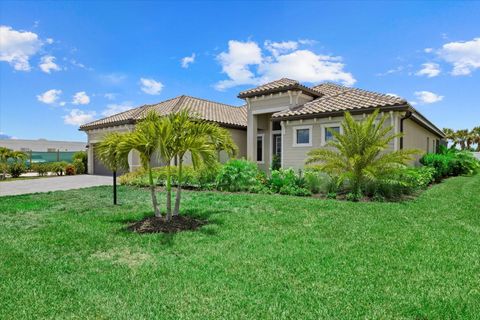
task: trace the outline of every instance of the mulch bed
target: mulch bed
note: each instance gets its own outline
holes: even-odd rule
[[[191,230],[195,230],[208,223],[205,221],[186,216],[178,215],[180,216],[174,216],[168,223],[164,218],[152,217],[148,217],[143,219],[128,226],[126,230],[138,233],[174,233]]]

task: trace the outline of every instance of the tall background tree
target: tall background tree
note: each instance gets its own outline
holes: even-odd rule
[[[307,163],[318,163],[321,170],[323,170],[333,176],[349,182],[354,200],[358,199],[362,194],[362,189],[367,181],[372,181],[381,180],[392,175],[396,172],[412,159],[412,155],[418,152],[417,150],[399,150],[390,152],[386,152],[387,147],[392,140],[402,135],[400,134],[392,134],[392,126],[384,126],[387,116],[382,116],[376,124],[377,117],[378,119],[379,110],[377,110],[366,118],[361,121],[357,121],[347,112],[342,123],[342,133],[331,130],[334,139],[328,142],[328,148],[317,149],[313,150],[308,153]]]
[[[461,150],[475,150],[480,153],[480,126],[476,126],[471,130],[465,129],[455,130],[448,128],[444,128],[443,131],[445,133],[445,137],[451,144],[450,148],[455,148],[459,146]],[[476,148],[473,147],[476,146]]]
[[[117,203],[117,182],[116,184],[117,172],[121,169],[128,169],[128,157],[123,154],[119,149],[119,145],[123,142],[125,138],[125,134],[115,133],[108,133],[100,143],[95,146],[95,153],[97,157],[106,167],[112,171],[113,183],[113,204],[116,205]]]

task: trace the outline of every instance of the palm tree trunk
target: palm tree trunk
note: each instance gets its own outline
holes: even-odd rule
[[[171,202],[171,168],[169,163],[167,166],[167,180],[166,189],[167,197],[166,201],[167,211],[166,217],[167,221],[170,221],[172,213]]]
[[[173,214],[174,216],[178,216],[179,215],[179,211],[181,198],[181,193],[183,180],[182,173],[183,158],[182,156],[179,160],[178,165],[178,178],[176,194],[175,205]]]
[[[149,175],[149,180],[151,195],[153,208],[154,210],[155,217],[160,217],[162,216],[160,210],[159,212],[158,206],[157,199],[155,191],[155,184],[154,184],[152,171],[150,166],[148,167]]]

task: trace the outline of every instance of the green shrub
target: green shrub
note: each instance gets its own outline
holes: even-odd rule
[[[73,164],[69,164],[65,166],[65,175],[74,175],[76,174],[75,167]]]
[[[281,167],[281,157],[277,155],[273,155],[272,159],[271,170],[279,170]]]
[[[57,176],[61,176],[64,174],[66,166],[68,165],[68,163],[64,161],[60,161],[62,162],[54,162],[50,163],[50,171],[55,173]]]
[[[8,165],[8,172],[11,176],[12,178],[16,178],[20,177],[20,175],[26,172],[26,167],[24,163],[20,162],[15,162]]]
[[[32,171],[37,172],[39,176],[46,176],[50,170],[50,165],[47,163],[33,163],[31,167]]]
[[[478,172],[480,168],[480,161],[474,157],[472,153],[468,151],[456,151],[451,161],[452,173],[454,175],[472,175]]]
[[[77,174],[82,174],[86,173],[85,170],[85,166],[82,160],[80,159],[74,159],[73,164],[73,165],[75,168],[76,175]]]
[[[182,183],[184,187],[198,189],[213,189],[215,186],[215,180],[221,165],[216,165],[208,167],[201,166],[195,170],[192,165],[184,165],[182,172],[183,179]],[[148,173],[141,169],[122,175],[119,179],[119,184],[145,187],[149,186],[149,180]],[[152,174],[157,185],[165,185],[167,177],[167,167],[157,167],[152,169]],[[172,178],[172,186],[178,186],[178,169],[175,165],[170,167]]]
[[[306,169],[304,174],[305,184],[306,188],[310,190],[312,194],[324,193],[328,193],[329,189],[330,177],[325,173],[318,170],[310,169]]]
[[[441,154],[427,153],[420,159],[420,163],[426,166],[431,167],[435,169],[434,178],[438,182],[453,172],[452,159],[453,157],[450,155]]]
[[[224,164],[220,170],[216,178],[217,186],[219,190],[234,192],[243,191],[247,191],[254,187],[260,183],[257,178],[259,171],[256,164],[252,162],[242,159],[233,159]]]
[[[76,166],[77,169],[77,174],[82,174],[87,173],[88,161],[88,156],[87,152],[83,151],[79,151],[79,152],[74,153],[72,157],[72,161],[74,164],[76,160],[80,160],[83,164],[83,169],[82,171],[78,171],[78,169],[82,169],[81,168]]]

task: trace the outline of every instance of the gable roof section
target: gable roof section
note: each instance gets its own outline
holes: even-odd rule
[[[282,79],[270,82],[251,89],[246,90],[239,93],[238,98],[245,98],[262,95],[274,93],[282,91],[291,90],[300,90],[309,95],[315,97],[320,97],[321,93],[303,85],[299,81],[286,78],[282,78]]]
[[[229,105],[198,98],[183,95],[178,97],[161,102],[157,104],[145,105],[101,119],[80,126],[80,130],[88,130],[126,124],[133,124],[145,117],[149,111],[154,110],[161,116],[165,116],[171,113],[186,109],[189,109],[192,114],[195,114],[202,119],[209,121],[216,122],[222,125],[243,128],[247,127],[247,110],[246,106],[237,107]]]
[[[320,115],[326,113],[330,113],[387,107],[408,107],[407,101],[399,97],[392,96],[364,90],[355,88],[351,88],[329,83],[314,87],[314,89],[322,93],[321,97],[294,108],[278,112],[272,115],[275,118],[299,117],[311,115]]]

